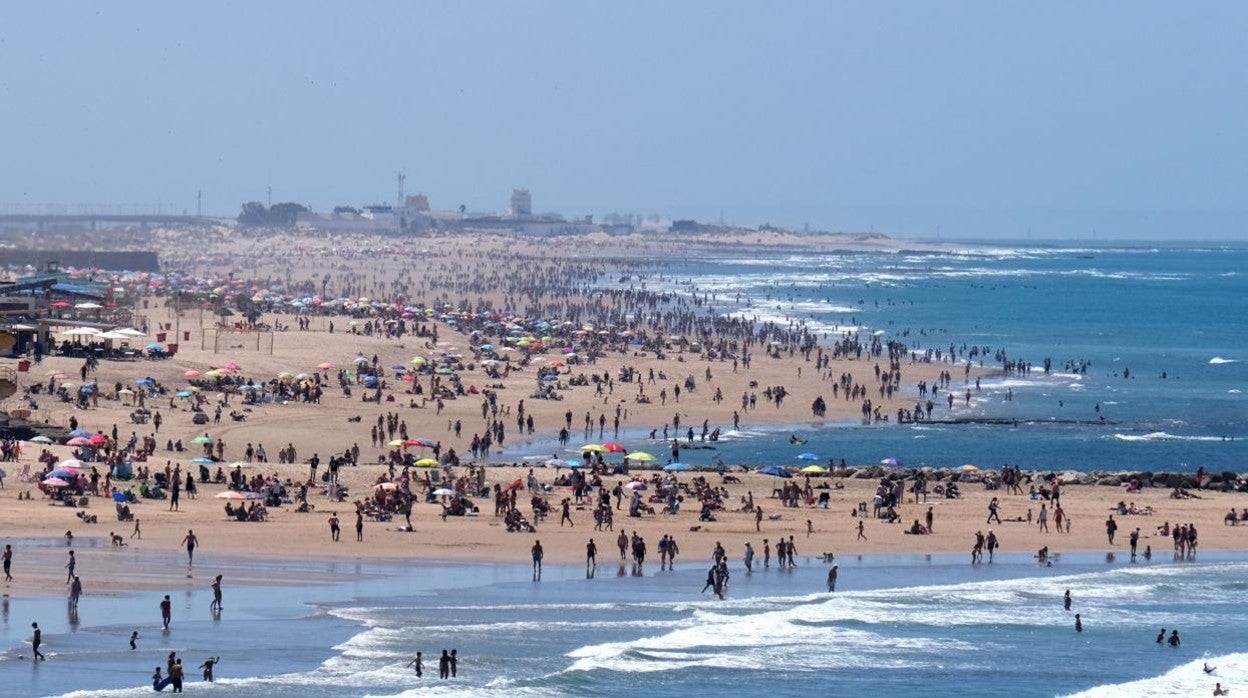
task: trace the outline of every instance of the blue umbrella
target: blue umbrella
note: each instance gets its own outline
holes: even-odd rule
[[[62,468],[63,469],[55,469],[48,474],[48,477],[56,477],[69,480],[74,480],[77,478],[77,474],[70,470]]]
[[[163,347],[159,344],[152,343],[146,346],[144,350],[151,351],[162,351]]]
[[[818,460],[818,456],[816,454],[809,452],[805,452],[797,456],[798,459],[803,460],[813,461]]]
[[[389,367],[396,371],[407,371],[407,366],[403,364],[396,364]]]
[[[93,433],[81,428],[79,428],[74,430],[69,433],[71,437],[77,437],[88,438],[93,435]]]
[[[215,463],[216,461],[210,458],[204,457],[199,457],[192,459],[191,463],[203,465],[207,465]]]
[[[663,469],[668,472],[681,472],[690,470],[690,466],[684,463],[678,462],[672,462],[665,466]]]
[[[192,395],[191,391],[184,390],[176,392],[176,397],[183,398],[187,398]]]
[[[127,498],[125,494],[121,492],[114,492],[112,495],[112,499],[117,502],[122,503],[126,502]]]
[[[784,478],[790,478],[793,476],[787,470],[776,466],[767,466],[757,470],[761,474]]]
[[[135,385],[146,387],[155,386],[155,381],[150,378],[141,378],[134,381]]]
[[[487,351],[491,351],[495,348],[493,344],[488,343],[480,345],[480,349]]]

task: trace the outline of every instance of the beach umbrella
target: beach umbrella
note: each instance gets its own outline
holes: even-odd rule
[[[143,387],[152,387],[155,385],[155,381],[149,377],[137,379],[134,382],[135,385]]]
[[[757,471],[761,474],[777,477],[786,478],[791,478],[792,476],[788,470],[777,466],[768,466],[761,468]]]
[[[184,372],[184,377],[189,378],[193,378],[201,376],[202,374],[200,371],[191,369]]]
[[[332,364],[328,362],[321,362],[323,363],[317,364],[317,368],[323,370],[328,370],[333,368]]]
[[[51,477],[39,483],[43,486],[51,488],[59,488],[68,486],[68,482],[58,477]]]
[[[607,453],[626,453],[627,451],[623,445],[615,442],[610,442],[602,444],[602,446]]]
[[[818,456],[816,454],[809,452],[805,452],[798,455],[797,459],[801,460],[805,460],[812,461],[818,460]]]
[[[455,491],[447,488],[441,488],[433,490],[432,494],[435,496],[455,496]]]
[[[807,474],[825,474],[829,472],[827,468],[817,465],[812,465],[801,469],[801,472]]]
[[[422,458],[413,463],[417,467],[436,467],[440,464],[436,459],[432,458]]]
[[[684,463],[677,462],[673,462],[666,465],[663,469],[667,472],[682,472],[690,470],[690,466]]]
[[[77,447],[83,446],[87,446],[91,444],[90,438],[79,436],[81,437],[75,437],[67,441],[66,445]]]
[[[66,468],[57,468],[48,473],[47,477],[54,477],[69,480],[73,480],[77,478],[77,474],[71,470]]]
[[[397,371],[403,371],[407,369],[407,366],[403,364],[394,364],[396,365],[391,365],[390,369]]]
[[[29,440],[33,443],[46,444],[51,444],[52,440],[48,437],[41,435],[39,435]]]
[[[163,346],[157,343],[153,343],[145,346],[145,350],[150,351],[163,351]]]
[[[624,487],[630,489],[637,491],[641,490],[645,490],[648,488],[647,483],[639,481],[632,481],[625,484]]]
[[[216,494],[214,498],[230,500],[256,500],[261,499],[261,494],[254,492],[245,492],[230,490],[229,490]]]
[[[117,502],[122,503],[126,503],[127,499],[126,495],[122,492],[113,492],[112,495],[112,499]]]
[[[394,447],[404,446],[407,443],[401,439],[394,439],[390,441],[389,440],[388,445]]]
[[[354,358],[353,361],[356,365],[361,365],[369,363],[369,359],[361,355]]]
[[[978,467],[972,464],[966,464],[961,467],[962,470],[970,472],[974,471],[978,471],[979,469]]]
[[[101,434],[95,434],[88,438],[89,444],[95,446],[102,445],[107,443],[107,437]]]
[[[588,444],[583,446],[579,449],[582,453],[586,452],[599,453],[605,453],[606,449],[602,446],[597,444]]]
[[[411,365],[421,366],[427,364],[428,360],[424,357],[420,356],[414,356],[410,361]]]
[[[215,463],[216,461],[210,458],[206,457],[197,457],[193,459],[192,458],[191,463],[201,465],[209,465]]]
[[[890,466],[900,466],[901,462],[899,459],[892,457],[886,458],[879,462],[883,465]]]
[[[72,437],[82,437],[86,438],[91,436],[93,433],[81,428],[78,428],[68,433]]]
[[[240,461],[232,462],[228,467],[237,469],[246,468],[252,467],[252,464]]]
[[[75,458],[69,458],[59,462],[56,467],[59,469],[66,468],[76,469],[79,468],[88,468],[87,464]]]
[[[179,398],[188,398],[192,396],[192,392],[188,390],[181,390],[174,395]]]
[[[637,451],[637,452],[630,453],[625,456],[626,460],[632,460],[641,463],[648,463],[653,462],[656,460],[654,456],[646,452]]]
[[[418,437],[412,440],[417,445],[424,447],[430,447],[430,448],[435,446],[435,442],[428,438],[424,437]]]
[[[228,362],[221,368],[226,369],[233,371],[238,371],[242,369],[241,365],[234,362]]]

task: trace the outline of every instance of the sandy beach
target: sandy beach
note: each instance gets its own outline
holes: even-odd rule
[[[254,333],[215,333],[217,299],[175,300],[150,288],[133,301],[149,334],[183,332],[176,357],[156,361],[102,362],[85,376],[99,386],[99,398],[82,407],[38,394],[34,419],[67,426],[73,417],[88,432],[155,439],[155,450],[135,467],[197,472],[190,460],[204,453],[191,439],[206,433],[214,442],[212,471],[245,459],[248,446],[265,447],[269,463],[245,462],[244,477],[286,483],[288,495],[310,477],[309,459],[317,455],[325,474],[329,457],[358,447],[357,465],[343,466],[338,477],[349,493],[342,502],[330,502],[319,479],[309,490],[310,513],[296,513],[292,504],[269,508],[266,522],[238,522],[224,517],[221,484],[201,484],[197,499],[182,498],[176,512],[166,500],[143,499],[131,509],[142,522],[142,541],[129,539],[134,524],[118,521],[106,491],[84,508],[100,520],[89,525],[76,518],[77,509],[55,505],[17,474],[41,452],[39,444],[23,444],[22,462],[4,464],[10,474],[0,495],[0,523],[7,537],[58,539],[68,530],[80,541],[91,541],[83,560],[125,553],[107,545],[110,530],[124,535],[131,548],[165,552],[178,564],[186,530],[194,529],[205,552],[295,559],[461,559],[525,562],[536,537],[551,561],[580,562],[589,537],[609,556],[619,531],[639,532],[655,556],[660,536],[675,536],[685,559],[702,559],[719,542],[736,558],[748,540],[761,554],[763,541],[794,536],[800,556],[970,551],[976,531],[993,529],[1005,551],[1125,551],[1130,530],[1140,527],[1140,548],[1169,555],[1172,545],[1156,535],[1162,522],[1196,524],[1202,549],[1242,549],[1242,528],[1222,525],[1235,496],[1204,491],[1200,500],[1171,500],[1167,489],[1150,488],[1130,495],[1110,486],[1067,486],[1062,503],[1072,531],[1045,533],[1025,520],[1038,516],[1041,502],[964,482],[961,500],[933,496],[916,506],[911,495],[897,508],[900,524],[857,515],[859,502],[871,506],[877,479],[814,477],[811,487],[829,486],[829,506],[783,507],[772,495],[781,479],[746,471],[751,463],[725,463],[736,482],[724,482],[718,473],[678,472],[677,480],[687,484],[698,475],[727,493],[713,521],[700,521],[695,500],[676,513],[628,517],[626,498],[609,531],[595,531],[592,504],[571,508],[573,526],[557,526],[559,504],[572,490],[557,485],[541,495],[554,512],[531,533],[508,533],[489,498],[470,497],[479,515],[447,517],[420,493],[429,469],[413,468],[412,533],[398,531],[403,519],[365,521],[363,543],[354,541],[355,502],[372,496],[378,483],[400,472],[383,464],[392,452],[431,457],[430,447],[391,447],[370,434],[381,415],[394,415],[409,438],[436,443],[443,457],[453,448],[465,464],[431,469],[451,478],[466,476],[472,438],[504,426],[508,446],[531,436],[516,427],[522,401],[535,435],[551,436],[572,414],[566,453],[536,454],[533,462],[498,462],[492,452],[475,459],[486,487],[527,479],[530,466],[540,484],[552,485],[557,473],[536,457],[576,458],[579,446],[614,441],[617,411],[621,429],[664,432],[687,447],[705,444],[702,426],[729,432],[735,410],[741,424],[816,425],[861,418],[863,396],[831,400],[830,386],[846,376],[886,415],[915,404],[914,386],[952,372],[950,391],[966,390],[985,370],[949,363],[897,362],[897,392],[880,394],[876,368],[889,369],[888,357],[829,355],[830,344],[845,337],[812,337],[797,325],[774,328],[775,343],[755,339],[744,352],[707,355],[717,342],[743,339],[738,327],[707,325],[692,337],[694,318],[716,314],[668,293],[647,298],[634,293],[661,278],[647,257],[671,248],[586,242],[590,250],[500,237],[439,238],[401,249],[384,239],[331,240],[283,234],[267,240],[225,233],[196,242],[169,231],[162,236],[170,267],[186,275],[265,285],[265,279],[331,296],[366,297],[461,309],[495,309],[517,317],[573,318],[591,339],[613,317],[613,333],[626,326],[660,337],[664,352],[608,340],[575,358],[552,346],[523,351],[529,362],[507,361],[505,374],[486,375],[484,361],[483,341],[447,319],[416,318],[425,335],[363,334],[368,317],[313,311],[302,330],[295,314],[265,314],[262,321],[289,328],[257,339]],[[427,371],[408,383],[383,368],[385,388],[365,390],[353,374],[357,355],[376,367],[409,366],[416,355],[434,361],[449,354],[465,394],[447,395],[440,410],[430,396],[441,375]],[[275,380],[285,371],[324,386],[318,403],[286,398],[243,407],[237,384]],[[210,416],[220,401],[225,416],[204,426],[192,423],[191,401],[171,394],[189,386],[188,372],[206,373],[232,362],[241,367],[228,387],[204,385],[200,410]],[[22,378],[24,386],[81,382],[83,360],[49,355]],[[115,391],[148,377],[170,392],[144,400],[163,420],[161,431],[129,420],[135,398]],[[623,269],[633,293],[610,296],[579,280]],[[21,574],[9,589],[32,592],[55,576],[52,562],[40,560],[33,575]],[[1120,516],[1116,545],[1106,541],[1105,521],[1120,500],[1152,514]],[[531,398],[541,370],[557,371],[557,401]],[[671,460],[669,444],[644,440],[625,449],[651,451],[659,466]],[[903,532],[932,507],[934,535],[907,535]],[[333,511],[341,518],[344,542],[330,543],[328,520]],[[755,531],[755,513],[739,511],[750,494],[766,515]],[[998,495],[1002,524],[987,525],[988,501]],[[297,451],[294,464],[277,464],[277,451],[290,444]],[[589,374],[604,376],[604,389],[572,383]],[[515,507],[532,520],[530,492],[523,490]],[[92,588],[125,588],[132,581],[99,579]],[[763,399],[766,388],[784,387],[784,403]],[[70,447],[49,446],[57,462],[74,454]],[[609,490],[629,477],[605,474],[601,483]],[[815,418],[810,405],[822,395],[827,413]],[[7,410],[27,405],[19,393],[4,403]],[[637,372],[633,382],[614,382],[627,368]],[[486,388],[496,395],[494,408],[483,410]],[[741,406],[749,393],[758,399],[752,410]],[[138,489],[137,481],[116,481],[115,487]],[[697,386],[676,396],[686,377]],[[339,380],[355,388],[349,398],[339,387]],[[698,432],[691,445],[684,436],[690,426]],[[18,558],[14,568],[30,570],[30,562]],[[180,440],[184,452],[165,448]],[[856,534],[862,520],[866,541]]]

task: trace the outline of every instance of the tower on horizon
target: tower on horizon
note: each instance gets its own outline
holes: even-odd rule
[[[515,217],[527,217],[532,215],[532,209],[531,196],[528,189],[514,189],[510,198],[510,214]]]

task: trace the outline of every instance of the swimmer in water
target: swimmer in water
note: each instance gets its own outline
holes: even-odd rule
[[[1216,666],[1212,666],[1205,662],[1203,668],[1204,673],[1208,674],[1212,674],[1216,670]]]
[[[1070,591],[1066,590],[1064,595],[1064,599],[1063,601],[1065,610],[1068,611],[1071,609],[1071,605],[1072,601]]]
[[[1080,614],[1076,614],[1075,619],[1075,631],[1081,633],[1083,630]]]
[[[1213,693],[1214,696],[1225,696],[1229,695],[1229,690],[1222,687],[1219,681],[1215,686],[1215,689]]]

